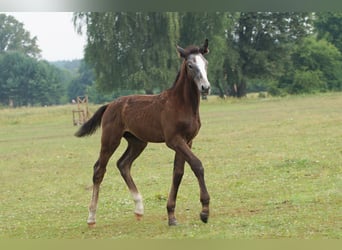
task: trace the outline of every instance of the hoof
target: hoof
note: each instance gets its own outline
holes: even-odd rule
[[[143,217],[143,214],[139,214],[135,213],[135,216],[137,221],[141,221]]]
[[[200,219],[203,221],[201,222],[207,223],[208,222],[208,218],[209,214],[201,212],[200,215]]]
[[[168,224],[170,226],[177,226],[178,224],[176,219],[169,219]]]
[[[96,228],[96,223],[94,222],[90,222],[92,223],[88,223],[88,228],[92,229],[95,228]]]

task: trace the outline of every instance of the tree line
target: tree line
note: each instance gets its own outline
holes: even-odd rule
[[[85,51],[85,61],[94,68],[96,85],[103,92],[124,90],[141,91],[148,93],[154,93],[166,88],[172,82],[180,63],[175,51],[175,45],[201,44],[205,37],[209,39],[210,52],[208,56],[209,64],[209,75],[213,88],[214,93],[223,96],[244,97],[248,91],[267,91],[273,95],[292,94],[325,91],[338,91],[342,89],[342,75],[341,52],[342,36],[339,28],[342,23],[342,13],[315,13],[293,12],[289,13],[273,12],[208,13],[146,12],[115,12],[100,13],[90,12],[86,13],[80,12],[74,14],[74,24],[80,33],[85,31],[88,39]]]
[[[205,38],[209,39],[210,53],[206,56],[209,62],[208,75],[212,85],[212,93],[222,97],[226,96],[243,97],[249,92],[260,92],[265,91],[273,95],[295,94],[342,90],[342,36],[340,30],[342,23],[342,13],[325,13],[293,12],[289,13],[267,12],[239,12],[234,13],[224,12],[209,13],[155,12],[75,12],[73,24],[77,32],[86,32],[87,42],[84,53],[84,59],[80,62],[70,62],[69,67],[63,62],[53,64],[42,60],[36,37],[32,37],[14,17],[0,14],[0,105],[40,105],[63,104],[78,96],[87,94],[93,102],[105,102],[122,95],[137,93],[155,94],[172,85],[181,62],[175,48],[177,44],[183,47],[192,44],[202,44]]]

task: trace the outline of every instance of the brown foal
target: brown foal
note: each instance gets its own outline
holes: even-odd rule
[[[93,134],[102,123],[101,149],[99,157],[94,166],[93,181],[93,193],[89,208],[89,216],[87,222],[90,227],[94,226],[100,186],[105,174],[108,161],[119,145],[122,137],[126,139],[128,143],[127,149],[117,162],[117,166],[133,197],[135,204],[135,214],[139,220],[144,212],[142,198],[134,182],[130,172],[133,161],[137,158],[146,147],[148,142],[154,142],[158,143],[165,142],[168,147],[175,151],[173,175],[172,184],[167,203],[168,225],[176,225],[175,211],[177,192],[183,176],[185,161],[189,164],[199,183],[202,208],[200,215],[201,220],[206,223],[209,216],[209,202],[210,198],[205,184],[204,171],[201,161],[197,158],[191,150],[192,141],[198,133],[201,125],[199,113],[199,106],[201,94],[209,94],[210,84],[207,78],[207,60],[202,56],[209,52],[207,39],[202,47],[191,46],[184,49],[177,46],[178,53],[184,59],[176,79],[172,87],[157,95],[134,95],[121,97],[99,108],[96,112],[76,133],[77,138]]]

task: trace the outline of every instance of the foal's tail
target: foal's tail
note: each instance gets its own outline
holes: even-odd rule
[[[85,123],[82,126],[75,134],[76,137],[80,137],[89,136],[93,134],[101,124],[102,117],[104,113],[108,106],[108,104],[99,108],[91,118]]]

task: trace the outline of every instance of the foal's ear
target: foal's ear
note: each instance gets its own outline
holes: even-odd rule
[[[208,44],[208,39],[205,39],[204,45],[200,48],[200,53],[204,55],[209,53]]]
[[[186,58],[186,54],[184,49],[177,45],[177,50],[180,56],[180,57],[185,58]]]

